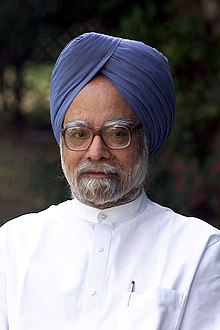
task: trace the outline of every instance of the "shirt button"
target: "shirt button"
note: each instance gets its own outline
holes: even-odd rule
[[[101,219],[104,220],[107,218],[107,215],[103,213],[101,215]]]
[[[99,252],[103,252],[104,250],[104,248],[103,247],[99,247],[98,250]]]
[[[90,292],[90,293],[93,297],[96,293],[96,290],[95,289],[91,289]]]

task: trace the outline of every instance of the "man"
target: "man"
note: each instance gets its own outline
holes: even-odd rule
[[[0,330],[67,330],[71,329],[124,330],[144,329],[153,330],[220,330],[220,231],[200,220],[182,216],[149,200],[146,196],[143,187],[147,172],[148,157],[160,150],[172,128],[175,109],[175,95],[167,59],[159,52],[143,43],[94,33],[86,33],[76,38],[65,47],[55,65],[51,81],[51,122],[56,139],[60,146],[62,167],[71,189],[72,199],[38,213],[22,216],[5,224],[0,230]]]

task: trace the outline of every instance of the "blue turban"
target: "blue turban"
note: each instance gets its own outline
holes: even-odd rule
[[[51,121],[54,134],[59,145],[61,129],[65,115],[72,101],[82,88],[99,72],[114,85],[121,93],[133,110],[140,121],[147,138],[150,155],[156,154],[163,145],[173,126],[175,110],[175,93],[169,66],[167,58],[160,52],[142,42],[114,37],[92,32],[80,35],[68,43],[59,56],[55,64],[51,80],[50,94],[51,114]]]

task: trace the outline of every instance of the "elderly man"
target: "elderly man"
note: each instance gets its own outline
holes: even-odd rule
[[[62,167],[71,189],[72,199],[38,213],[22,216],[5,224],[0,230],[0,330],[7,330],[89,330],[145,330],[220,330],[220,234],[218,230],[198,219],[184,217],[147,199],[143,188],[147,173],[147,158],[160,150],[172,128],[175,109],[175,95],[168,62],[164,55],[143,43],[94,33],[86,33],[74,39],[64,48],[55,65],[51,82],[51,121],[56,140],[60,144]]]

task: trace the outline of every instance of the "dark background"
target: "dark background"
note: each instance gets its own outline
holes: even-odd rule
[[[94,0],[86,1],[0,0],[0,186],[0,224],[14,217],[27,212],[38,211],[53,203],[57,203],[69,197],[68,189],[59,166],[59,151],[51,132],[49,120],[49,83],[52,67],[60,51],[67,42],[77,35],[89,31],[94,31],[141,40],[163,52],[169,59],[175,84],[177,100],[177,111],[175,127],[162,153],[150,160],[150,174],[148,192],[151,198],[183,214],[197,216],[220,228],[220,51],[220,5],[218,0],[183,1],[177,0],[164,1]]]

